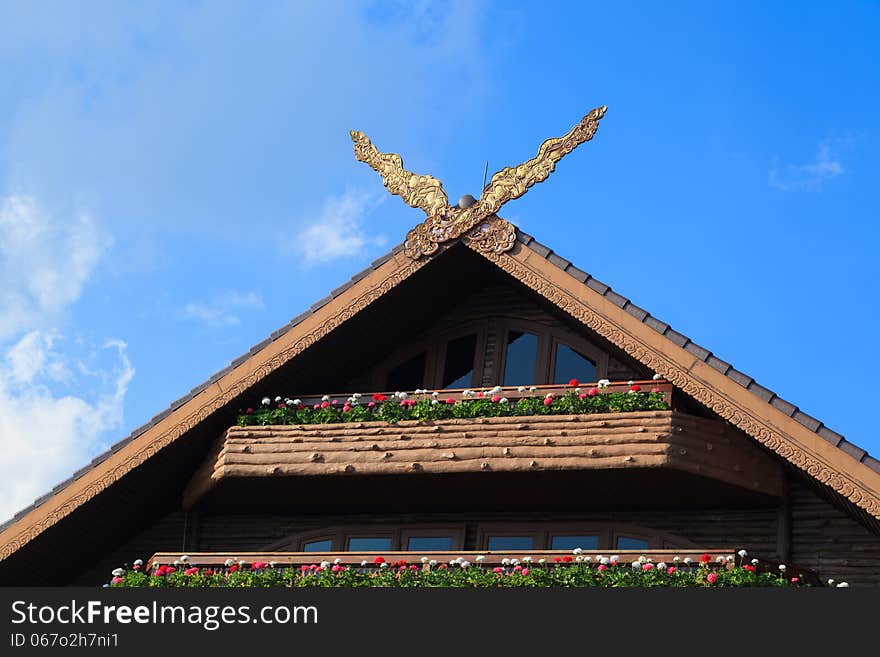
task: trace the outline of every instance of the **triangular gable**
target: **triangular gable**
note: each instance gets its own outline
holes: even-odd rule
[[[463,242],[515,279],[653,371],[659,373],[678,388],[874,518],[880,518],[880,463],[815,420],[703,349],[523,233],[517,233],[518,247],[504,253],[488,252]],[[19,514],[0,530],[0,557],[2,561],[218,411],[434,260],[410,259],[398,247],[258,345],[142,427]]]

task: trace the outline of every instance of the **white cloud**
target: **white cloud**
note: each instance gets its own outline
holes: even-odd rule
[[[825,182],[841,176],[845,171],[840,159],[840,150],[848,144],[849,140],[826,140],[818,143],[816,155],[811,162],[800,165],[787,165],[783,167],[774,166],[770,171],[768,181],[771,187],[782,191],[819,190]]]
[[[244,293],[236,291],[231,291],[215,296],[210,302],[193,302],[187,303],[182,312],[183,318],[203,322],[212,326],[225,326],[238,325],[241,321],[236,311],[249,309],[258,310],[263,310],[265,306],[261,296],[253,292]]]
[[[69,357],[55,349],[60,335],[33,331],[24,336],[7,351],[0,363],[0,418],[0,518],[6,519],[71,474],[96,453],[107,446],[101,442],[102,434],[121,427],[123,419],[122,405],[129,384],[135,372],[127,356],[125,342],[112,340],[103,344],[102,354],[110,353],[115,361],[112,367],[98,366],[89,376],[97,377],[97,385],[82,376],[74,377],[68,364]],[[78,394],[66,394],[56,391],[56,372],[65,372]],[[81,391],[92,388],[91,396]]]
[[[370,228],[364,225],[364,219],[373,209],[384,201],[385,195],[378,196],[374,193],[369,193],[348,189],[340,196],[330,198],[325,201],[317,219],[298,233],[292,248],[302,257],[304,266],[311,266],[361,254],[367,247],[384,245],[387,241],[384,236],[373,234]]]
[[[0,201],[0,280],[4,281],[0,289],[0,340],[11,338],[22,331],[51,325],[80,295],[84,285],[110,240],[100,232],[87,214],[81,214],[67,223],[57,220],[31,197],[11,194]]]

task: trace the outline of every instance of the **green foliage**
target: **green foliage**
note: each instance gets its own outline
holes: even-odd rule
[[[334,400],[328,398],[313,406],[294,404],[289,399],[285,402],[265,403],[237,416],[237,426],[262,425],[316,424],[370,421],[382,421],[393,424],[402,420],[434,421],[443,419],[515,416],[614,413],[669,409],[662,392],[631,391],[624,392],[579,393],[572,391],[554,397],[527,396],[511,402],[490,393],[476,393],[471,397],[450,403],[434,394],[425,392],[412,398],[392,398],[374,401],[364,399]]]

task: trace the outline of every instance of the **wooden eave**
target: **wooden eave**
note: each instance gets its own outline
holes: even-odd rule
[[[650,369],[672,382],[676,387],[854,505],[872,520],[880,519],[880,463],[865,452],[711,354],[526,235],[519,232],[515,249],[502,254],[477,252],[524,285]],[[435,259],[446,249],[429,259],[413,260],[403,255],[400,246],[262,342],[139,429],[0,527],[0,562],[46,531],[254,386]]]

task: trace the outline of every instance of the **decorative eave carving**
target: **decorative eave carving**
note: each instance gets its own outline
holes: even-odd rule
[[[391,193],[399,196],[410,206],[422,209],[428,218],[408,232],[404,245],[404,254],[413,259],[433,255],[441,244],[464,237],[466,241],[482,252],[500,253],[513,248],[516,228],[496,215],[504,204],[525,194],[530,187],[545,180],[555,169],[556,163],[579,145],[592,139],[607,108],[602,106],[592,110],[564,136],[544,140],[535,157],[515,167],[506,167],[494,174],[484,189],[480,198],[469,205],[450,206],[447,195],[440,181],[432,176],[415,174],[404,169],[401,157],[394,153],[381,153],[363,132],[351,131],[356,158],[370,166],[382,176],[384,185]]]

